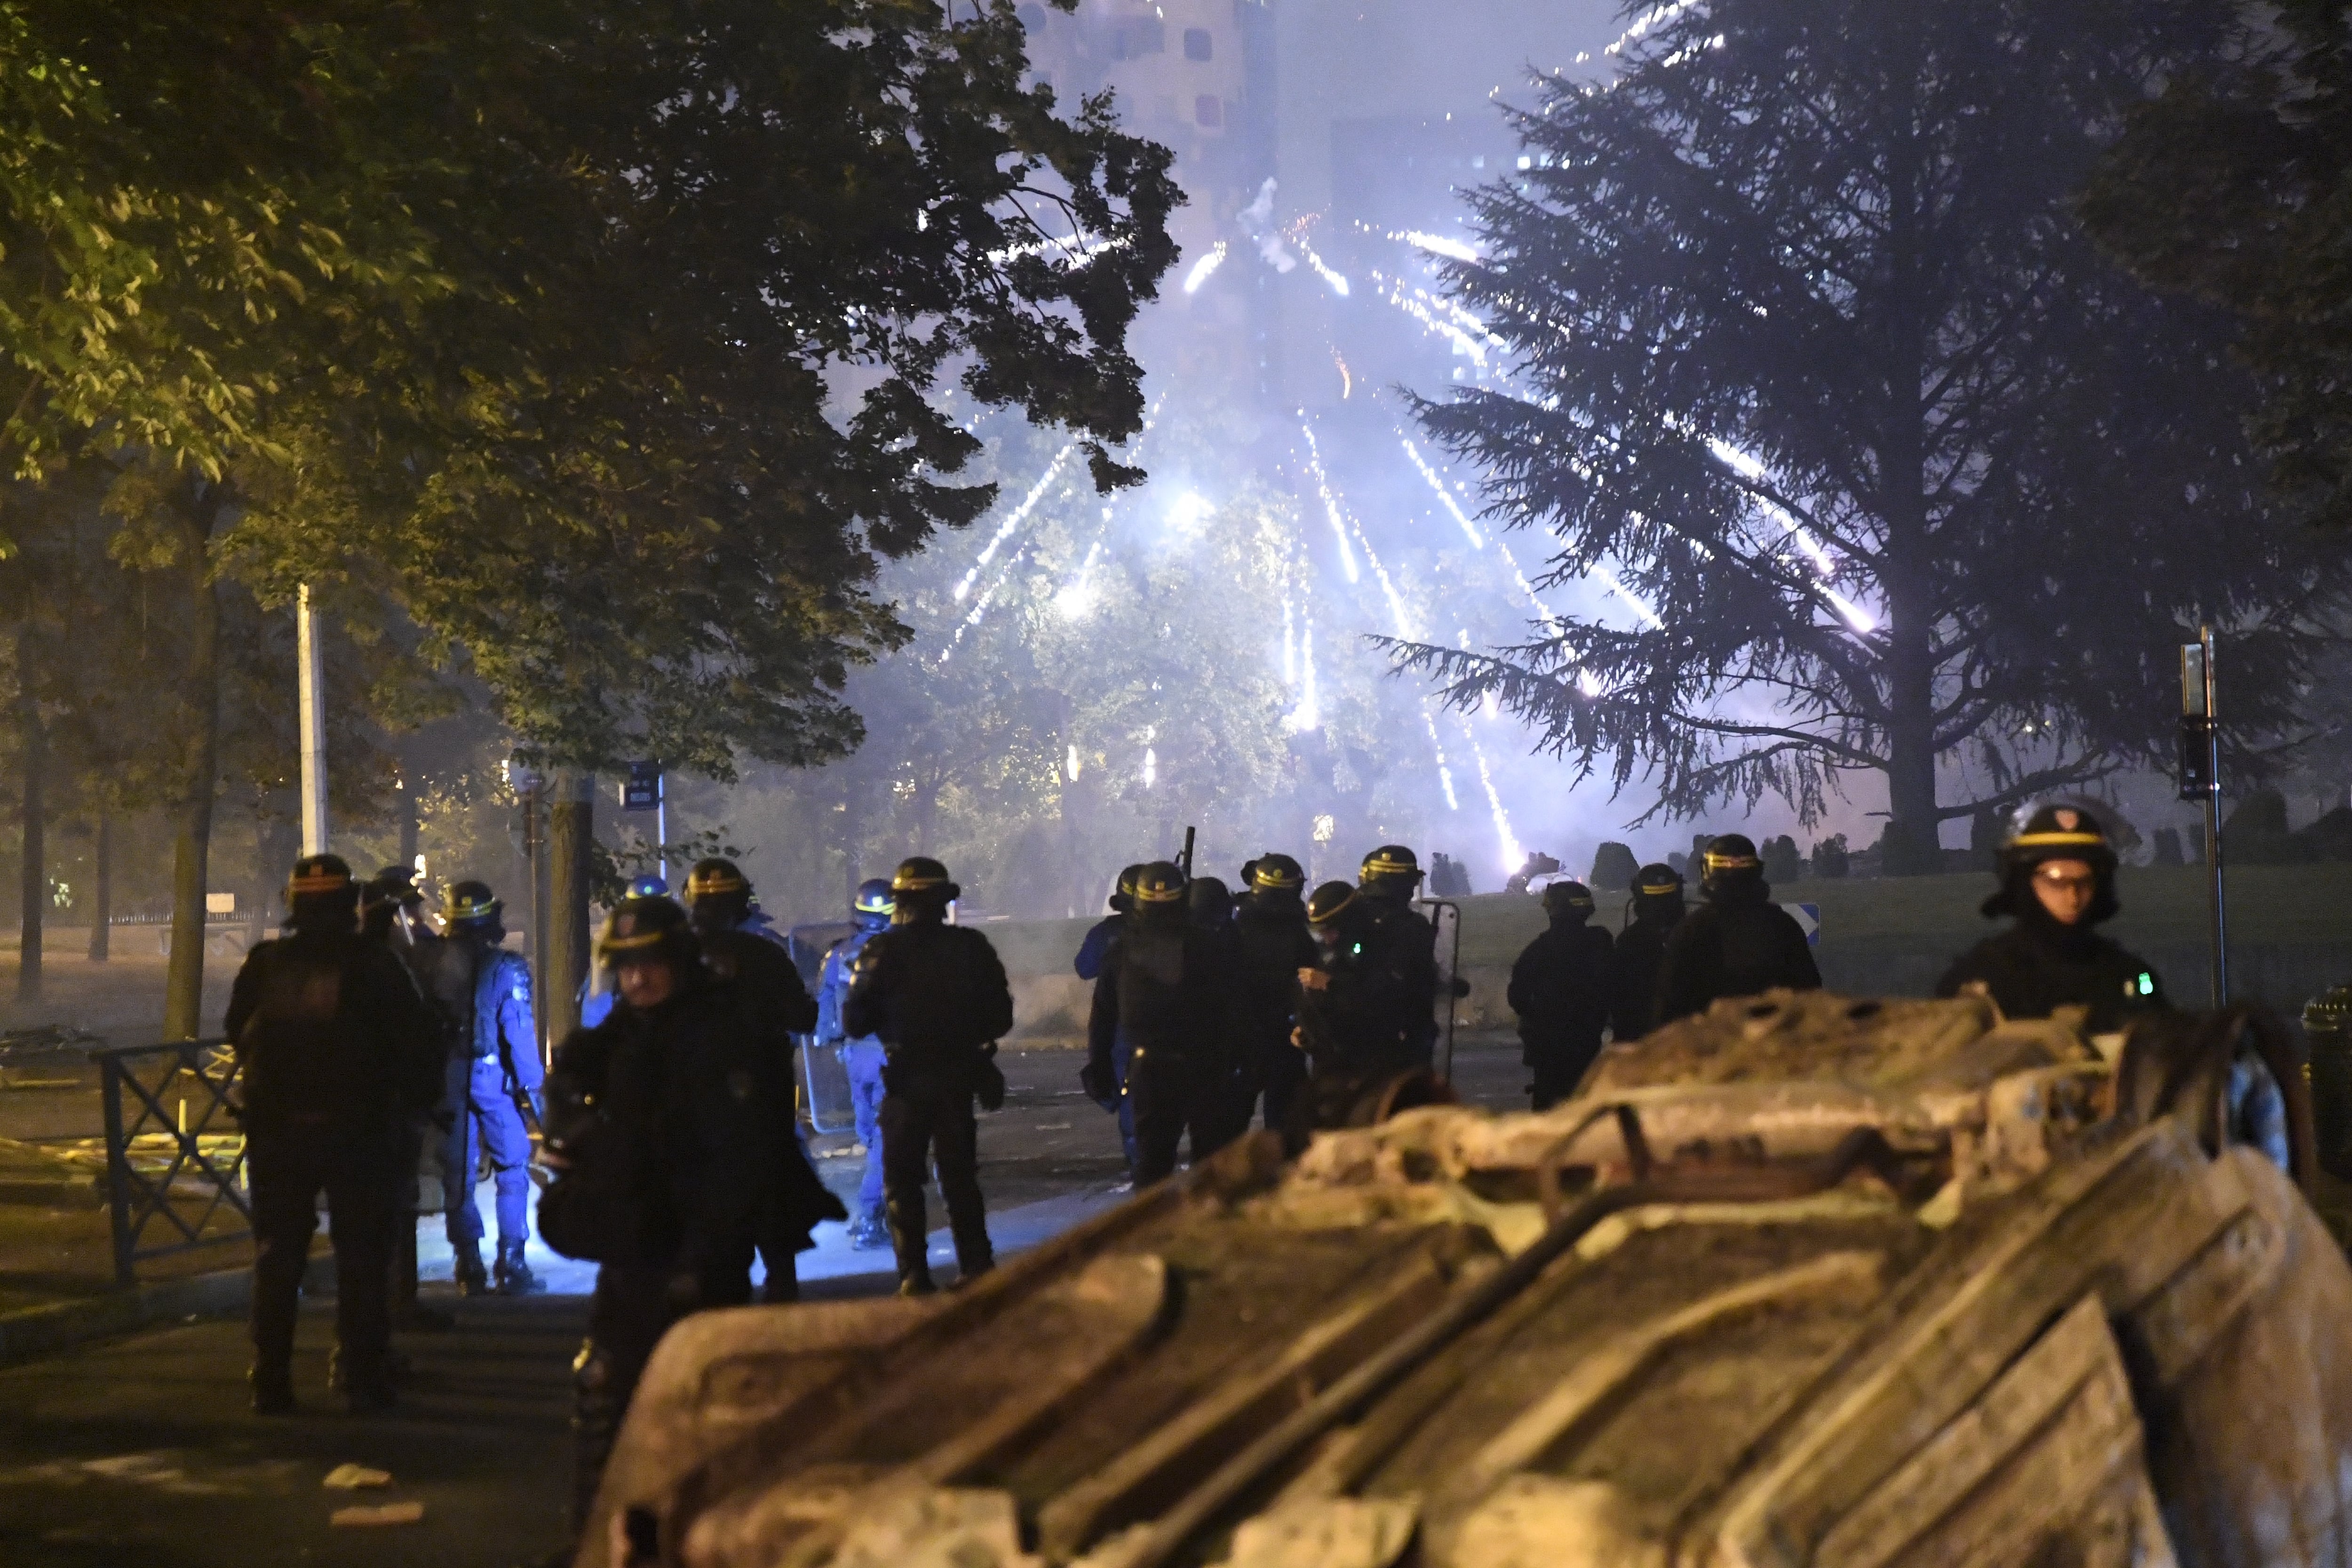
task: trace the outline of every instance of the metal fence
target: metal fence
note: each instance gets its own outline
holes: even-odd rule
[[[230,1091],[239,1080],[239,1066],[222,1040],[101,1048],[89,1054],[101,1070],[115,1273],[119,1285],[131,1286],[143,1261],[239,1241],[251,1236],[251,1215],[246,1185],[246,1145]],[[215,1228],[226,1208],[242,1223]],[[163,1239],[147,1242],[151,1230]]]

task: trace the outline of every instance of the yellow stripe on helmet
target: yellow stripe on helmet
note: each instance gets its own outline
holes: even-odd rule
[[[2021,835],[2011,842],[2017,847],[2035,847],[2057,846],[2105,846],[2107,841],[2104,835],[2096,832],[2068,832],[2045,831]]]
[[[353,883],[350,877],[331,874],[320,874],[290,879],[288,884],[289,894],[292,896],[309,896],[336,892],[352,887]]]
[[[1335,919],[1355,901],[1357,895],[1354,889],[1350,889],[1339,903],[1318,917],[1310,910],[1308,918],[1310,924],[1326,924]]]
[[[688,897],[727,894],[749,890],[750,884],[742,877],[723,874],[690,875],[687,886]]]
[[[946,886],[951,879],[942,878],[908,878],[893,879],[893,892],[920,891]]]
[[[1721,855],[1709,851],[1704,855],[1705,865],[1710,869],[1759,868],[1761,862],[1758,857]]]
[[[488,917],[499,908],[499,900],[493,899],[449,904],[445,911],[445,918],[455,921],[466,921]]]

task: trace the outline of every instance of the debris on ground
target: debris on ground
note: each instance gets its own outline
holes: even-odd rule
[[[421,1521],[425,1509],[422,1501],[412,1501],[379,1505],[356,1505],[337,1510],[331,1516],[330,1522],[332,1527],[367,1528],[412,1524]]]
[[[327,1489],[352,1490],[388,1486],[392,1479],[390,1472],[347,1461],[331,1470],[323,1479],[322,1486]]]

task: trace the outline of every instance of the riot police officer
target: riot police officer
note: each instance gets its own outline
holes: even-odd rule
[[[1315,965],[1318,950],[1309,933],[1304,895],[1304,871],[1296,858],[1270,852],[1249,863],[1247,891],[1234,922],[1239,958],[1237,1037],[1242,1047],[1245,1094],[1238,1126],[1246,1130],[1251,1105],[1262,1093],[1265,1127],[1278,1131],[1289,1125],[1294,1100],[1307,1074],[1307,1057],[1292,1043],[1300,970]]]
[[[1803,931],[1792,917],[1771,902],[1754,843],[1744,835],[1731,834],[1710,840],[1703,854],[1705,904],[1678,923],[1664,942],[1658,982],[1657,1024],[1662,1025],[1706,1010],[1718,998],[1754,995],[1772,988],[1819,989],[1821,978]]]
[[[1956,995],[1965,988],[1982,989],[2010,1018],[2048,1018],[2061,1005],[2088,1009],[2084,1028],[2093,1035],[2122,1030],[2136,1015],[2167,1006],[2161,986],[2149,965],[2095,929],[2119,911],[2115,886],[2116,858],[2097,819],[2081,807],[2052,805],[2038,810],[2001,850],[2001,887],[1981,905],[1986,918],[2012,917],[2011,928],[1979,943],[1955,962],[1937,986],[1939,997]]]
[[[388,1367],[390,1249],[401,1173],[402,1126],[436,1098],[441,1064],[431,1018],[407,971],[381,945],[362,939],[357,922],[358,887],[341,858],[320,854],[298,860],[287,887],[289,935],[255,946],[236,979],[224,1026],[241,1066],[255,1262],[252,1304],[253,1408],[265,1415],[289,1411],[295,1404],[290,1368],[299,1286],[317,1225],[316,1200],[325,1192],[338,1259],[337,1364],[347,1401],[355,1412],[383,1408],[393,1400]]]
[[[1116,1116],[1124,1156],[1132,1181],[1139,1153],[1131,1102],[1129,1097],[1129,1053],[1124,1042],[1115,1045],[1108,1063],[1097,1060],[1091,1050],[1079,1076],[1082,1089],[1100,1108]],[[1072,965],[1080,980],[1097,983],[1108,949],[1132,912],[1137,882],[1146,863],[1136,863],[1122,868],[1108,903],[1111,911],[1088,930]]]
[[[873,936],[890,925],[894,904],[889,880],[874,878],[860,884],[852,907],[856,930],[833,945],[824,961],[818,991],[818,1040],[839,1051],[850,1088],[857,1137],[866,1149],[864,1168],[849,1234],[853,1246],[865,1250],[888,1245],[888,1227],[885,1212],[883,1155],[879,1117],[883,1096],[884,1047],[874,1036],[849,1037],[843,1025],[843,1009],[858,957]]]
[[[392,1320],[398,1328],[440,1330],[456,1326],[454,1317],[424,1306],[418,1300],[417,1223],[426,1152],[431,1150],[434,1172],[438,1174],[441,1123],[447,1121],[446,1070],[457,1036],[453,1022],[432,1002],[432,987],[444,954],[445,942],[424,920],[424,898],[407,868],[394,866],[382,868],[362,891],[360,904],[362,938],[383,946],[403,963],[425,1003],[432,1037],[417,1048],[436,1061],[436,1094],[434,1102],[404,1120],[401,1130],[400,1178],[394,1225],[390,1284]]]
[[[1090,984],[1097,978],[1105,953],[1132,906],[1136,880],[1144,868],[1143,862],[1124,867],[1117,879],[1115,889],[1108,901],[1108,912],[1087,931],[1072,963],[1078,978]]]
[[[975,1096],[1001,1104],[1003,1079],[992,1060],[995,1043],[1013,1028],[1013,1000],[1003,966],[987,938],[975,929],[949,925],[946,915],[961,891],[940,861],[919,856],[903,861],[892,879],[893,925],[870,938],[860,956],[842,1013],[845,1034],[879,1037],[886,1051],[882,1124],[886,1205],[903,1294],[927,1294],[934,1289],[928,1264],[924,1190],[927,1160],[935,1162],[961,1275],[967,1280],[994,1266],[977,1172]]]
[[[1643,1037],[1654,1027],[1658,976],[1666,940],[1685,912],[1684,878],[1668,865],[1654,862],[1636,872],[1630,895],[1627,924],[1615,940],[1612,956],[1610,991],[1611,1030],[1616,1041],[1633,1041]]]
[[[1529,1091],[1534,1110],[1541,1111],[1570,1095],[1599,1051],[1608,1015],[1608,986],[1612,943],[1607,931],[1589,925],[1595,904],[1591,894],[1582,883],[1556,880],[1544,889],[1543,903],[1550,923],[1518,956],[1511,973],[1507,998],[1518,1017],[1524,1061],[1533,1071]]]
[[[537,1117],[542,1078],[529,963],[504,947],[503,902],[480,880],[460,880],[447,889],[442,915],[446,940],[436,992],[458,1020],[460,1051],[452,1068],[448,1099],[452,1118],[444,1160],[447,1235],[455,1256],[455,1280],[462,1294],[524,1294],[542,1289],[525,1260],[531,1148],[524,1113]],[[475,1175],[485,1156],[492,1171],[498,1234],[494,1273],[484,1268],[479,1247],[485,1231],[475,1194]]]
[[[563,1173],[541,1201],[549,1244],[599,1263],[586,1342],[575,1363],[576,1523],[583,1524],[633,1392],[661,1334],[680,1317],[705,1308],[740,1305],[749,1300],[748,1252],[768,1210],[791,1202],[789,1105],[775,1103],[761,1061],[770,1047],[733,986],[709,973],[684,910],[666,897],[630,897],[614,909],[599,946],[599,958],[614,971],[615,1005],[602,1024],[573,1033],[558,1050],[549,1079],[549,1163]]]
[[[1435,959],[1435,929],[1429,920],[1412,908],[1412,898],[1423,876],[1412,849],[1399,844],[1377,847],[1360,864],[1359,882],[1370,942],[1381,951],[1381,963],[1398,976],[1402,989],[1397,998],[1405,1034],[1414,1051],[1416,1065],[1426,1068],[1433,1064],[1439,1030],[1433,1005],[1442,985]],[[1467,995],[1466,983],[1455,981],[1454,995]]]
[[[1138,1155],[1132,1180],[1140,1188],[1173,1173],[1180,1143],[1189,1131],[1193,1163],[1201,1163],[1240,1130],[1233,1126],[1234,1101],[1234,1008],[1237,958],[1230,931],[1189,918],[1186,878],[1172,862],[1147,864],[1137,879],[1132,910],[1108,952],[1095,990],[1089,1021],[1089,1056],[1097,1063],[1108,1062],[1116,1041],[1129,1048],[1128,1099],[1132,1105]]]
[[[1306,1091],[1295,1103],[1284,1135],[1292,1150],[1303,1148],[1312,1129],[1369,1124],[1395,1081],[1425,1070],[1412,1026],[1412,1003],[1418,994],[1419,976],[1393,963],[1394,949],[1381,942],[1373,900],[1357,887],[1335,881],[1319,886],[1306,904],[1307,925],[1318,952],[1314,964],[1300,971],[1296,1041],[1311,1066]]]

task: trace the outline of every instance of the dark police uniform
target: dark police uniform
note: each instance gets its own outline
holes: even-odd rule
[[[365,940],[355,928],[352,900],[340,903],[341,928],[304,921],[303,900],[336,897],[325,885],[337,878],[307,859],[289,886],[298,921],[293,934],[253,948],[236,979],[224,1025],[242,1068],[243,1111],[255,1251],[252,1322],[255,1402],[257,1409],[280,1411],[292,1405],[290,1363],[299,1287],[316,1226],[318,1196],[325,1193],[338,1261],[338,1365],[354,1407],[386,1405],[391,1244],[402,1177],[403,1123],[432,1104],[441,1088],[433,1020],[405,969],[383,945]],[[357,893],[343,868],[339,885]]]
[[[1298,992],[1297,971],[1316,964],[1318,952],[1308,931],[1304,902],[1297,889],[1260,887],[1244,898],[1234,928],[1239,960],[1237,1037],[1241,1044],[1248,1093],[1264,1095],[1264,1126],[1278,1131],[1287,1125],[1293,1102],[1307,1075],[1307,1057],[1291,1043]],[[1246,1104],[1239,1122],[1245,1129],[1248,1120]]]
[[[1657,984],[1667,939],[1685,914],[1682,877],[1662,863],[1643,867],[1636,876],[1630,901],[1631,921],[1616,937],[1612,947],[1610,980],[1610,1025],[1613,1039],[1622,1042],[1640,1040],[1656,1026]]]
[[[974,1098],[994,1069],[985,1049],[1013,1028],[1013,1000],[1003,966],[986,937],[974,929],[947,925],[943,917],[955,887],[931,861],[920,872],[894,877],[898,923],[869,939],[845,1001],[842,1022],[847,1034],[879,1037],[886,1050],[885,1095],[880,1115],[884,1151],[886,1203],[903,1291],[929,1290],[924,1191],[927,1163],[934,1160],[961,1272],[967,1279],[994,1266],[978,1178]]]
[[[1297,1103],[1285,1139],[1293,1149],[1303,1147],[1311,1130],[1366,1124],[1389,1085],[1423,1067],[1420,1045],[1410,1027],[1416,977],[1393,963],[1394,952],[1378,943],[1367,899],[1343,883],[1328,883],[1318,889],[1308,906],[1311,926],[1320,930],[1315,967],[1327,977],[1321,988],[1301,987],[1297,1003],[1299,1046],[1311,1068],[1307,1091]]]
[[[773,1215],[793,1203],[792,1104],[775,1100],[769,1042],[749,1016],[740,991],[704,972],[682,915],[667,899],[627,899],[615,912],[606,946],[656,937],[676,977],[676,989],[661,1005],[643,1010],[619,1000],[600,1024],[571,1036],[559,1049],[549,1079],[549,1136],[576,1168],[564,1181],[593,1179],[611,1198],[600,1212],[593,1252],[599,1264],[587,1341],[576,1363],[575,1434],[580,1447],[575,1516],[584,1521],[604,1464],[645,1366],[666,1329],[690,1311],[748,1302],[750,1248]]]
[[[1231,932],[1192,923],[1186,917],[1182,875],[1171,865],[1148,867],[1138,884],[1138,905],[1107,954],[1094,994],[1089,1022],[1089,1053],[1095,1062],[1108,1062],[1118,1042],[1129,1049],[1128,1098],[1132,1106],[1138,1152],[1133,1180],[1139,1187],[1161,1180],[1175,1170],[1179,1144],[1189,1130],[1195,1165],[1235,1135],[1234,1079],[1236,1068],[1234,1010],[1238,957]]]
[[[1674,930],[1664,944],[1657,990],[1656,1023],[1660,1026],[1707,1010],[1717,999],[1755,995],[1773,988],[1820,989],[1822,980],[1805,934],[1791,916],[1769,901],[1769,885],[1762,879],[1753,847],[1742,836],[1729,835],[1713,841],[1705,853],[1706,902],[1688,914]]]
[[[2138,1015],[2168,1007],[2159,981],[2149,965],[2094,929],[2119,911],[2115,889],[2116,857],[2096,818],[2083,808],[2061,805],[2041,807],[2001,849],[2001,885],[1980,907],[1987,918],[2013,917],[2011,928],[1980,942],[1958,959],[1937,984],[1938,996],[1957,995],[1968,984],[1980,984],[2009,1018],[2043,1018],[2063,1005],[2086,1008],[2085,1031],[2094,1035],[2122,1030]],[[2032,879],[2044,864],[2060,860],[2081,862],[2094,874],[2093,892],[2080,922],[2070,926],[2053,917],[2032,889]]]
[[[1541,1112],[1570,1094],[1601,1047],[1601,1033],[1607,1022],[1612,942],[1608,931],[1587,924],[1593,906],[1591,895],[1579,884],[1555,884],[1544,896],[1552,924],[1527,946],[1514,964],[1507,998],[1517,1016],[1525,1064],[1532,1069],[1531,1108]]]

